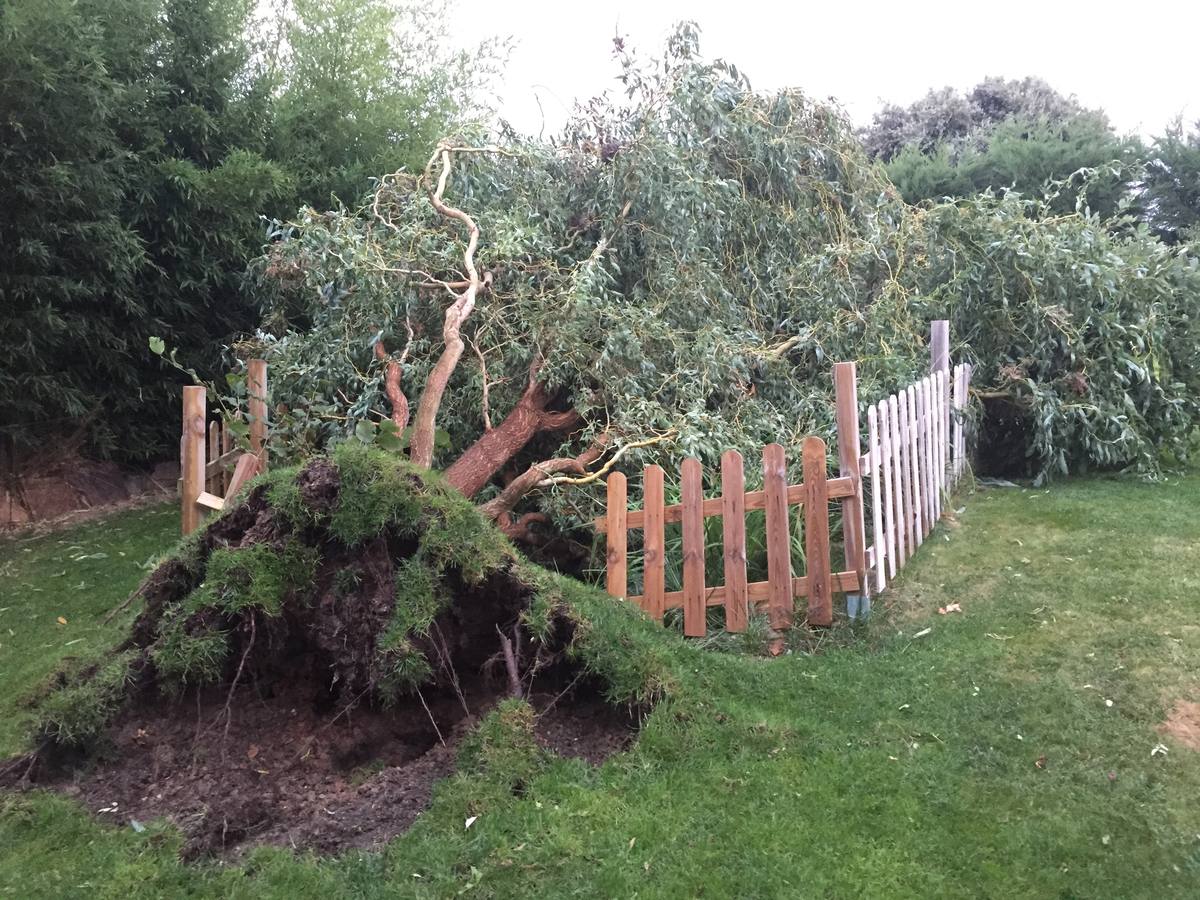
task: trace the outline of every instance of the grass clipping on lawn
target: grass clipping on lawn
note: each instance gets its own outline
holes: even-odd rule
[[[165,702],[179,702],[187,690],[228,686],[227,722],[237,715],[236,690],[263,675],[323,678],[331,718],[363,703],[382,710],[416,693],[459,691],[460,675],[484,672],[501,681],[510,697],[526,696],[542,674],[567,666],[599,684],[609,701],[649,706],[674,682],[669,649],[653,626],[634,609],[576,581],[549,572],[526,561],[497,529],[437,475],[377,450],[345,443],[331,456],[260,478],[241,501],[187,540],[137,590],[144,605],[124,640],[103,658],[65,665],[34,699],[33,743],[38,754],[90,749],[130,698],[157,690]]]

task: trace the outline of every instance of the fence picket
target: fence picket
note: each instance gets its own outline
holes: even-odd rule
[[[929,533],[929,393],[925,389],[925,379],[921,378],[913,387],[913,400],[917,402],[917,481],[920,486],[920,536],[924,539]]]
[[[665,611],[665,532],[663,511],[664,507],[664,487],[663,470],[657,465],[645,466],[643,480],[643,503],[645,514],[644,537],[643,587],[644,607],[653,620],[661,622]]]
[[[935,371],[929,375],[930,391],[930,405],[931,421],[930,425],[931,443],[931,455],[930,462],[933,494],[932,519],[935,525],[940,516],[942,488],[942,477],[939,464],[941,446],[940,441],[940,434],[941,410],[938,391],[939,379],[939,373]]]
[[[896,576],[896,559],[897,549],[892,474],[893,470],[892,455],[891,421],[888,403],[884,400],[878,403],[881,439],[881,465],[883,477],[883,487],[882,500],[885,526],[886,542],[887,582]]]
[[[267,446],[268,428],[268,400],[267,365],[265,360],[255,359],[249,361],[247,371],[247,402],[249,418],[249,434],[250,450],[260,459],[260,471],[266,472],[268,467],[268,450]]]
[[[906,487],[905,468],[903,464],[903,434],[898,395],[893,394],[888,399],[891,442],[893,477],[895,496],[896,537],[898,554],[897,559],[897,569],[903,566],[907,559],[909,545],[906,527]]]
[[[622,472],[614,472],[608,476],[607,485],[606,511],[607,515],[607,565],[606,588],[611,596],[625,598],[628,590],[627,559],[627,478]]]
[[[730,450],[723,454],[721,460],[722,492],[722,515],[726,630],[736,633],[746,631],[748,616],[747,563],[745,539],[745,503],[744,464],[742,455],[737,450]]]
[[[877,592],[882,592],[886,585],[886,561],[886,543],[883,530],[881,470],[881,454],[877,406],[873,405],[868,408],[868,443],[869,475],[872,487],[872,515],[875,588]]]
[[[685,636],[702,637],[706,635],[705,572],[705,538],[702,506],[703,502],[702,467],[698,459],[689,457],[683,460],[681,468],[681,480],[684,632]]]
[[[950,492],[949,470],[950,442],[950,372],[943,371],[938,374],[938,381],[942,385],[937,395],[937,399],[942,405],[942,417],[939,421],[942,429],[940,441],[941,455],[938,465],[942,474],[942,505],[945,506]]]
[[[926,500],[926,530],[927,536],[932,530],[937,518],[937,497],[940,491],[937,484],[935,463],[936,455],[936,434],[934,426],[935,421],[934,390],[935,377],[931,374],[922,379],[922,390],[926,415],[924,430],[926,437],[926,452],[924,463],[926,470],[927,495]]]
[[[803,479],[806,489],[804,508],[805,538],[807,569],[807,620],[812,625],[830,625],[832,621],[832,587],[829,557],[828,500],[826,477],[826,446],[820,438],[810,436],[805,438],[802,447]]]
[[[956,484],[961,473],[962,463],[962,445],[963,423],[962,418],[963,396],[963,381],[964,367],[961,363],[954,369],[954,395],[953,450],[952,473]]]
[[[230,453],[234,450],[234,438],[232,430],[227,427],[223,423],[221,428],[222,440],[221,454],[224,455]],[[221,488],[222,495],[228,495],[232,477],[232,472],[228,467],[224,467],[222,475],[222,483]]]
[[[913,549],[919,548],[924,541],[922,508],[923,502],[919,472],[918,439],[918,426],[916,396],[917,392],[915,386],[909,385],[905,392],[905,402],[908,421],[909,458],[910,476],[913,494],[912,499],[912,521]]]
[[[207,434],[208,438],[207,461],[216,460],[220,455],[220,426],[216,420],[209,422]],[[221,480],[220,473],[206,473],[205,490],[214,493],[219,493]]]
[[[764,491],[766,495],[766,542],[769,590],[768,601],[768,613],[771,627],[778,630],[791,626],[793,612],[790,555],[790,535],[787,497],[786,462],[784,448],[773,442],[763,448]]]

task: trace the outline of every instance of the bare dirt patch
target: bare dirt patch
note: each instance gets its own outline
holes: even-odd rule
[[[1200,751],[1200,703],[1180,700],[1176,702],[1167,719],[1159,728],[1159,733],[1173,737],[1184,746],[1195,751]]]
[[[329,853],[377,847],[406,830],[429,805],[435,783],[454,773],[459,743],[506,692],[482,678],[463,686],[463,694],[436,692],[425,696],[428,714],[417,696],[388,710],[359,707],[343,712],[329,707],[326,690],[315,682],[261,682],[239,689],[227,735],[225,728],[226,691],[215,687],[168,702],[150,697],[134,703],[113,723],[105,752],[74,770],[70,759],[55,767],[39,764],[32,773],[32,786],[51,788],[75,797],[100,820],[124,827],[166,818],[185,835],[184,856],[236,855],[250,846],[268,844]],[[569,691],[540,690],[528,698],[537,715],[534,735],[542,749],[597,764],[630,745],[639,723],[635,712],[611,706],[582,681]]]

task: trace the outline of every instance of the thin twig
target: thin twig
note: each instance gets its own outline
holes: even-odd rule
[[[474,339],[467,338],[479,361],[482,381],[482,393],[481,406],[485,432],[493,431],[492,421],[490,415],[488,371],[485,358]]]
[[[508,676],[510,696],[519,698],[523,696],[517,663],[512,642],[501,630],[497,624],[496,631],[499,637],[502,652]]]
[[[242,655],[225,703],[224,714],[226,718],[222,744],[222,759],[224,759],[232,718],[232,705],[233,697],[241,677],[246,661],[255,642],[256,634],[256,618],[251,611],[250,616],[250,638]]]
[[[627,443],[618,448],[615,452],[601,468],[582,476],[553,475],[539,482],[539,487],[564,484],[573,485],[579,485],[593,482],[604,476],[620,459],[629,450],[658,444],[674,436],[676,432],[672,430],[651,438],[644,439]]]
[[[421,692],[419,686],[416,690],[418,696],[428,716],[440,742],[444,746],[446,746],[446,742]]]
[[[537,718],[544,716],[552,710],[559,700],[569,693],[582,678],[586,672],[581,670],[576,675],[574,679],[543,709],[537,714]]]
[[[440,645],[435,640],[434,645],[438,653],[443,668],[449,676],[453,687],[465,713],[470,717],[471,713],[459,682],[456,671],[453,666],[448,646],[439,626],[435,620],[432,626],[437,635]]]

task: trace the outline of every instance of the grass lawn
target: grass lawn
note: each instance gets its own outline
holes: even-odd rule
[[[381,852],[321,860],[275,850],[258,850],[242,866],[182,865],[172,831],[99,826],[68,799],[43,793],[0,798],[0,895],[27,897],[243,896],[248,897],[776,897],[1135,897],[1200,896],[1200,755],[1156,731],[1177,699],[1200,700],[1200,476],[1163,485],[1091,478],[1040,490],[993,489],[970,496],[956,526],[940,525],[865,631],[840,626],[823,654],[767,660],[698,650],[664,634],[664,645],[687,668],[678,695],[652,713],[637,747],[594,770],[577,761],[554,762],[519,795],[482,775],[458,776],[445,782],[417,826]],[[176,525],[173,508],[129,512],[58,534],[0,542],[0,754],[20,749],[17,701],[67,652],[105,644],[117,631],[97,623],[138,581],[147,558],[169,546]],[[962,614],[936,614],[949,601],[962,604]]]

